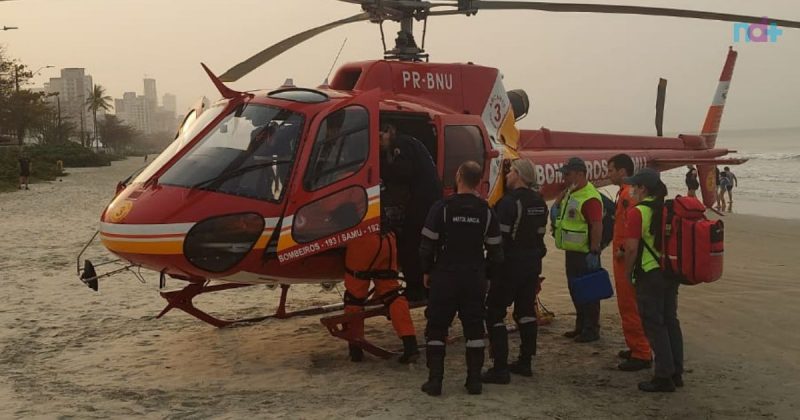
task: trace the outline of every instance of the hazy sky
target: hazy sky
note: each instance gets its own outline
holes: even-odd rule
[[[434,62],[470,62],[497,67],[504,73],[506,89],[525,88],[532,101],[532,113],[520,124],[526,128],[546,127],[561,130],[631,133],[652,133],[657,78],[669,78],[665,130],[697,133],[714,93],[728,46],[733,45],[740,53],[722,129],[800,126],[800,29],[786,29],[775,43],[733,43],[733,23],[668,18],[552,13],[525,11],[481,11],[477,15],[430,18],[426,46]],[[218,75],[250,55],[279,40],[302,30],[358,13],[360,7],[333,0],[20,0],[0,3],[0,26],[19,26],[19,30],[0,32],[0,42],[9,54],[30,66],[83,67],[116,98],[126,91],[143,92],[142,78],[146,75],[157,79],[159,95],[169,91],[177,95],[182,109],[201,96],[219,97],[198,64],[203,61]],[[231,86],[240,90],[275,87],[289,76],[299,85],[316,86],[324,79],[344,38],[349,38],[339,62],[381,58],[382,49],[377,25],[361,22],[335,29],[290,50]],[[611,0],[607,3],[686,8],[800,20],[800,0],[670,0],[651,1]],[[45,69],[34,81],[38,85],[57,74],[57,69]],[[396,24],[387,24],[387,41],[394,39]]]

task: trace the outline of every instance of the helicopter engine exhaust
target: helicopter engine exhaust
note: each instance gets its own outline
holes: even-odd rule
[[[507,95],[509,99],[516,121],[518,121],[522,119],[528,114],[530,105],[529,99],[527,94],[523,89],[519,89],[507,91]]]

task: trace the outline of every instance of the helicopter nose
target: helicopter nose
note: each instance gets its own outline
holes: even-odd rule
[[[133,185],[117,196],[108,206],[101,219],[99,238],[108,250],[137,266],[182,276],[208,278],[212,274],[233,272],[252,258],[255,265],[259,263],[280,221],[281,207],[274,203],[266,203],[250,199],[203,191],[195,191],[188,201],[186,189],[161,184],[157,188]]]

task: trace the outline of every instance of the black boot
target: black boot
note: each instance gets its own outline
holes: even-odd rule
[[[618,364],[618,369],[622,371],[628,371],[632,372],[651,368],[652,364],[650,360],[645,360],[632,357]]]
[[[489,328],[489,337],[491,345],[491,351],[494,361],[494,366],[486,371],[482,376],[482,382],[486,383],[501,384],[506,384],[510,383],[510,375],[507,362],[508,356],[508,333],[505,325],[500,325]]]
[[[484,356],[485,347],[467,347],[465,351],[467,367],[467,376],[465,386],[469,394],[476,395],[482,393],[482,388],[481,373],[484,361],[485,354]]]
[[[414,363],[418,358],[420,353],[418,349],[416,336],[405,336],[401,338],[403,343],[404,350],[402,355],[399,357],[398,361],[402,364],[407,364]]]
[[[671,378],[662,378],[654,377],[651,381],[641,382],[638,384],[638,388],[642,391],[647,392],[674,392],[676,388],[674,383]]]
[[[354,362],[361,362],[363,359],[364,353],[363,355],[363,350],[359,347],[353,344],[349,344],[349,356],[351,361]]]
[[[532,360],[536,353],[538,333],[538,323],[536,321],[518,325],[521,340],[520,353],[518,360],[509,366],[510,372],[519,375],[529,377],[533,376],[532,369]]]
[[[422,385],[421,390],[431,396],[437,396],[441,395],[442,389],[442,384],[444,369],[445,347],[444,345],[432,345],[428,344],[426,347],[426,353],[427,365],[429,372],[428,381]]]
[[[683,387],[684,385],[683,379],[682,378],[682,374],[677,373],[672,376],[672,378],[673,382],[676,387]]]

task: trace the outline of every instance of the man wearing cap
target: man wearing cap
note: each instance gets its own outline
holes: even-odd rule
[[[635,371],[650,368],[651,364],[651,350],[646,336],[644,332],[638,310],[635,290],[625,273],[624,248],[627,212],[636,205],[636,201],[631,195],[631,187],[623,182],[624,178],[629,177],[634,173],[634,164],[632,158],[628,155],[623,153],[614,156],[608,160],[608,175],[611,182],[619,187],[616,202],[613,237],[613,266],[615,287],[622,328],[627,348],[617,354],[624,359],[617,367],[623,371]]]
[[[633,186],[633,195],[639,200],[639,204],[628,210],[625,245],[625,259],[626,277],[635,284],[638,306],[645,332],[655,355],[654,377],[649,381],[639,383],[639,389],[646,392],[672,392],[677,387],[683,386],[683,346],[682,333],[677,316],[678,281],[665,277],[661,269],[660,262],[663,240],[662,224],[664,200],[668,190],[661,180],[658,172],[649,168],[643,168],[632,177],[625,178],[623,182]]]
[[[547,205],[539,193],[533,190],[536,185],[536,177],[533,164],[527,159],[512,160],[505,182],[507,192],[495,207],[503,240],[504,261],[498,273],[492,273],[487,300],[487,325],[494,364],[482,377],[484,383],[506,384],[510,382],[510,373],[526,376],[532,376],[531,358],[535,355],[538,329],[535,302],[542,266],[542,259],[547,252],[543,239],[546,229],[548,217]],[[514,318],[520,333],[521,342],[518,360],[508,366],[508,335],[505,320],[507,308],[514,303]]]
[[[573,156],[559,170],[564,176],[566,188],[558,199],[558,215],[555,220],[555,241],[556,247],[565,251],[566,269],[568,284],[577,314],[575,328],[565,333],[565,337],[572,338],[577,342],[591,342],[599,339],[600,302],[596,301],[583,304],[575,303],[571,280],[600,269],[600,253],[601,249],[603,208],[600,194],[587,178],[587,167],[583,160]]]
[[[417,139],[409,135],[398,133],[395,124],[382,120],[380,127],[380,175],[385,189],[382,193],[382,201],[385,197],[396,204],[401,211],[401,219],[393,229],[397,232],[399,260],[406,284],[406,295],[409,301],[424,301],[426,293],[423,284],[423,275],[418,255],[421,238],[421,233],[427,214],[434,202],[442,197],[442,185],[429,150]]]

